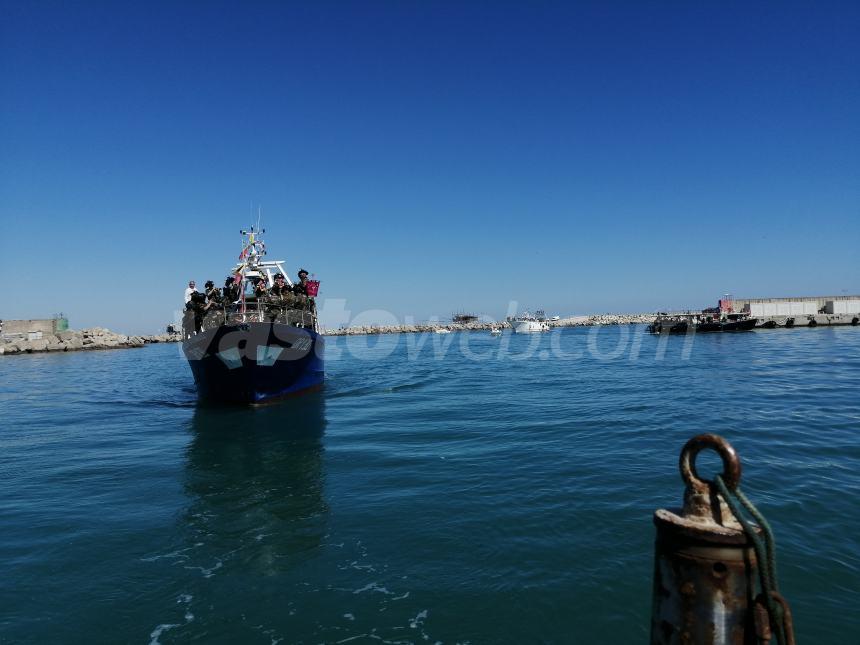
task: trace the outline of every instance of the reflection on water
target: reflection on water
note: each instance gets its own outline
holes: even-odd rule
[[[212,558],[198,567],[205,576],[218,568],[236,566],[264,575],[290,568],[291,564],[319,546],[325,533],[326,509],[323,492],[322,441],[325,425],[325,404],[321,394],[288,401],[278,405],[252,409],[221,409],[201,407],[196,410],[191,423],[193,437],[188,449],[185,487],[191,501],[182,523],[186,525],[188,544],[195,552],[206,551]]]

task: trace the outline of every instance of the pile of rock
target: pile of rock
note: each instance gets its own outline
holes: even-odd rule
[[[129,336],[116,333],[104,328],[95,327],[76,331],[70,330],[59,332],[55,334],[43,334],[41,338],[32,340],[13,338],[0,338],[0,355],[41,352],[50,352],[141,347],[148,343],[171,342],[177,342],[181,340],[180,334],[166,334],[146,336]]]

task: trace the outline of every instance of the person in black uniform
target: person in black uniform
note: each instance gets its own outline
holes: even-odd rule
[[[190,300],[186,308],[190,308],[193,313],[194,329],[195,333],[199,333],[202,331],[203,321],[206,311],[206,298],[204,294],[194,291],[191,295]]]
[[[222,291],[223,299],[226,304],[233,303],[239,298],[239,289],[235,282],[234,276],[228,276],[226,280]]]
[[[237,307],[234,303],[239,299],[240,295],[239,286],[236,284],[233,276],[228,276],[224,284],[222,291],[222,299],[224,307],[228,314],[235,312]]]
[[[185,309],[183,313],[182,322],[182,333],[183,339],[187,339],[194,335],[195,331],[195,315],[193,303],[189,300],[185,305]]]

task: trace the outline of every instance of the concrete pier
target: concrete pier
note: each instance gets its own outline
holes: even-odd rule
[[[789,316],[765,316],[757,317],[757,321],[756,328],[766,328],[770,327],[781,328],[814,327],[839,326],[850,325],[857,326],[860,322],[860,314],[811,314],[809,315],[802,315],[793,317]]]

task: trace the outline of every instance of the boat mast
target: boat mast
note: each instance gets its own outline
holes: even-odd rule
[[[258,271],[261,258],[266,254],[265,245],[259,236],[260,232],[265,233],[265,229],[259,230],[259,218],[258,216],[257,227],[257,231],[253,225],[249,231],[240,228],[240,233],[243,237],[242,250],[239,257],[241,263],[236,267],[235,271],[240,277],[239,285],[241,296],[241,313],[246,313],[246,307],[245,291],[246,281],[246,272],[249,270]]]

